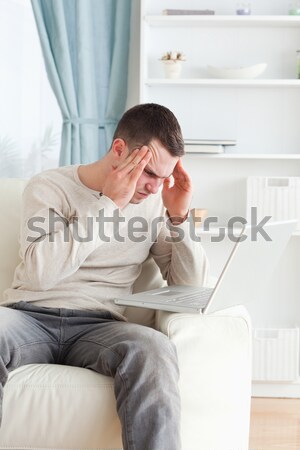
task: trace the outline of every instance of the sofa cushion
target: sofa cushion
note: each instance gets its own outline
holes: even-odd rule
[[[9,381],[5,388],[3,408],[3,421],[0,433],[0,448],[24,449],[28,447],[56,449],[63,448],[86,449],[88,435],[89,448],[98,449],[121,449],[121,429],[116,410],[114,392],[113,379],[96,373],[90,370],[76,367],[44,364],[43,365],[34,364],[23,366],[9,374]]]

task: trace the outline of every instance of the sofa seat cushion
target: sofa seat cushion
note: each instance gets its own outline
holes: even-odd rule
[[[116,410],[114,392],[113,379],[82,368],[58,365],[39,364],[25,365],[10,373],[9,379],[4,391],[3,422],[0,432],[0,448],[5,450],[6,447],[17,449],[33,448],[38,449],[63,449],[67,448],[86,449],[121,449],[121,429]]]

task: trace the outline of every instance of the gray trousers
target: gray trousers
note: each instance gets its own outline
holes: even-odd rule
[[[180,400],[178,388],[178,367],[175,347],[165,335],[150,328],[117,320],[109,312],[89,311],[36,307],[33,303],[20,302],[8,307],[0,307],[0,425],[3,389],[8,377],[8,373],[20,366],[33,363],[49,363],[83,367],[114,378],[114,387],[118,413],[122,426],[122,437],[124,450],[180,450]]]

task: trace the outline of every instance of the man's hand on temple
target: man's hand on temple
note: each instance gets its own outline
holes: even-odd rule
[[[180,221],[180,219],[184,220],[188,213],[192,197],[192,186],[191,179],[187,172],[184,170],[181,159],[179,159],[176,165],[172,175],[174,179],[174,183],[171,187],[171,181],[170,177],[165,179],[163,187],[162,195],[163,203],[167,210],[170,217],[174,217]]]
[[[122,163],[108,174],[102,189],[102,193],[111,199],[121,209],[125,207],[130,201],[135,191],[137,182],[145,167],[151,159],[152,155],[147,146],[144,146],[140,149],[136,149],[129,154],[123,163]]]

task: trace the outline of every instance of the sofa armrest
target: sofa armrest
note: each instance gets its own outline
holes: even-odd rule
[[[248,313],[243,306],[226,309],[213,314],[203,315],[171,313],[159,311],[156,316],[156,328],[168,336],[175,345],[177,350],[180,372],[180,387],[182,406],[182,436],[183,450],[194,448],[198,450],[244,450],[248,448],[251,395],[251,324]]]

